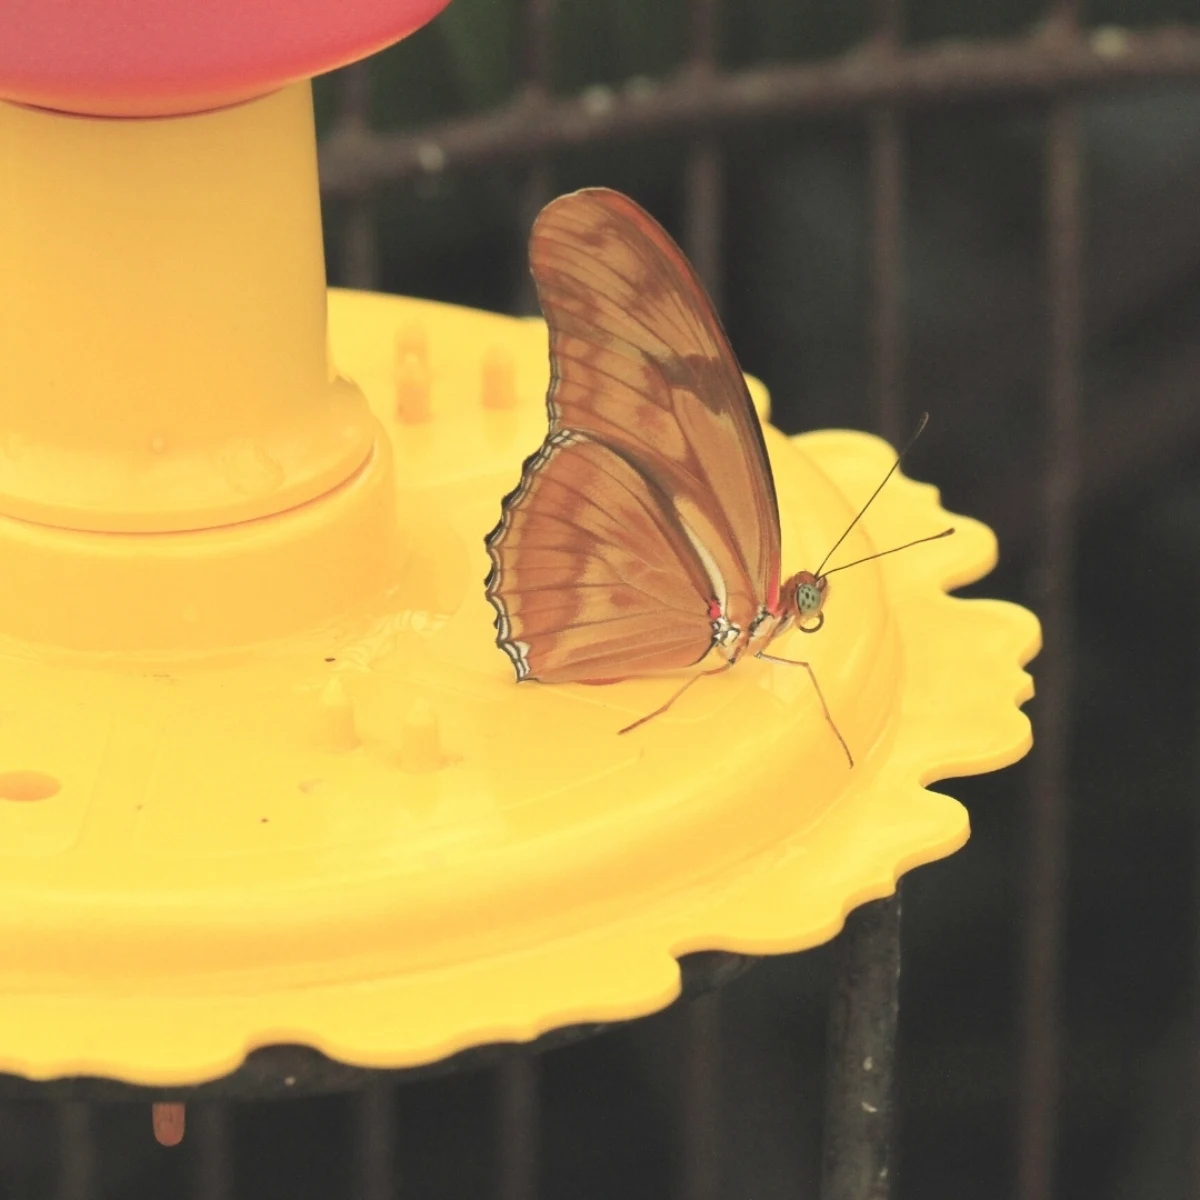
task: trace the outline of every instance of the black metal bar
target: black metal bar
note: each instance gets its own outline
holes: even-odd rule
[[[723,274],[721,261],[724,175],[722,150],[712,140],[706,139],[694,145],[689,154],[686,167],[684,243],[692,263],[704,284],[715,306],[721,310],[723,291]]]
[[[398,1189],[396,1153],[396,1114],[394,1089],[386,1083],[376,1082],[364,1089],[360,1097],[359,1123],[361,1140],[361,1171],[363,1200],[396,1200]]]
[[[873,110],[868,119],[871,221],[868,331],[869,335],[871,375],[869,384],[872,424],[876,431],[895,446],[903,437],[904,308],[903,235],[903,140],[902,117],[893,106]]]
[[[522,88],[517,103],[526,112],[540,112],[548,105],[552,86],[554,24],[556,0],[525,0],[522,13]],[[526,238],[538,212],[552,197],[553,175],[547,154],[533,156],[522,185],[518,218],[522,238]],[[535,288],[522,254],[514,296],[514,309],[519,314],[535,314],[538,310]]]
[[[526,173],[521,190],[518,219],[522,241],[527,239],[534,221],[544,205],[552,198],[553,176],[549,160],[542,158],[534,161]],[[535,288],[524,253],[521,254],[513,304],[514,312],[518,315],[536,315],[539,310]]]
[[[1192,1200],[1200,1200],[1200,805],[1193,799],[1192,808],[1192,945],[1190,982],[1190,1043],[1186,1075],[1187,1103],[1189,1108],[1185,1152],[1185,1182],[1182,1194]],[[1192,754],[1193,798],[1200,792],[1200,755]],[[1200,575],[1193,570],[1192,595],[1194,599],[1200,583]],[[1200,650],[1199,641],[1194,643],[1195,649]],[[1192,746],[1200,745],[1199,738]]]
[[[93,1106],[85,1102],[67,1101],[57,1104],[59,1140],[57,1191],[58,1200],[92,1200],[99,1196],[97,1156]]]
[[[899,995],[901,902],[898,890],[896,896],[864,905],[850,914],[834,948],[834,980],[828,1022],[828,1059],[820,1200],[888,1200],[893,1175],[894,1067]]]
[[[690,70],[653,88],[614,89],[610,104],[599,107],[580,97],[557,100],[533,108],[520,99],[499,110],[445,122],[420,131],[350,137],[336,128],[320,149],[323,187],[330,193],[354,193],[378,181],[420,177],[434,158],[440,171],[530,161],[559,148],[618,140],[675,134],[692,135],[770,118],[791,119],[861,113],[888,103],[906,107],[1043,98],[1200,77],[1200,27],[1181,27],[1067,39],[1039,36],[1027,39],[910,47],[884,57],[865,47],[834,61],[768,66],[699,81]]]
[[[870,201],[870,263],[868,328],[871,368],[871,416],[874,430],[894,444],[900,440],[903,399],[903,131],[901,115],[895,103],[883,103],[869,110],[867,122],[869,163],[868,186]],[[903,19],[900,0],[872,0],[869,50],[878,63],[893,62],[902,51]]]
[[[374,217],[372,187],[366,186],[351,191],[347,211],[341,224],[342,234],[341,254],[344,283],[347,287],[369,290],[376,286],[378,275],[378,252],[376,224]],[[346,67],[340,74],[339,110],[337,131],[341,136],[359,140],[369,136],[370,100],[370,74],[369,59]]]
[[[552,86],[554,20],[557,0],[524,0],[522,17],[523,23],[521,40],[522,76],[526,93],[533,89],[544,95],[548,94]]]
[[[233,1145],[230,1106],[221,1102],[200,1102],[189,1105],[189,1126],[186,1144],[194,1158],[194,1193],[197,1200],[232,1200],[234,1194]]]
[[[353,200],[342,224],[342,266],[344,286],[362,290],[371,290],[376,286],[378,277],[377,264],[378,249],[374,217],[370,200],[366,197]]]
[[[685,1010],[685,1036],[681,1104],[682,1164],[680,1194],[682,1200],[717,1200],[721,1193],[720,1156],[720,993],[713,992],[696,998]]]
[[[1193,801],[1193,875],[1192,886],[1193,940],[1191,971],[1191,1039],[1188,1075],[1189,1132],[1186,1148],[1187,1157],[1184,1195],[1194,1200],[1200,1200],[1200,806]],[[1193,788],[1200,791],[1200,756],[1193,755]],[[1200,578],[1194,575],[1192,588],[1194,598]]]
[[[1032,755],[1020,1018],[1021,1054],[1018,1141],[1018,1195],[1021,1200],[1050,1200],[1055,1193],[1056,1155],[1061,1047],[1060,1006],[1070,746],[1074,666],[1074,625],[1075,541],[1079,495],[1082,218],[1080,133],[1078,106],[1070,101],[1058,104],[1049,115],[1046,137],[1046,235],[1048,327],[1048,418],[1045,432],[1040,535],[1036,555],[1039,582],[1037,610],[1042,620],[1045,647],[1038,670],[1037,744]]]
[[[498,1153],[499,1200],[536,1200],[539,1190],[540,1138],[539,1087],[539,1071],[537,1057],[527,1049],[520,1048],[504,1061],[498,1070],[499,1118],[497,1123]]]
[[[717,1200],[720,1192],[720,1080],[720,999],[717,991],[696,998],[685,1010],[682,1085],[680,1101],[681,1161],[680,1197],[684,1200]],[[717,140],[703,135],[690,146],[685,169],[683,244],[715,307],[720,311],[723,298],[722,243],[724,156]],[[719,56],[720,0],[690,0],[689,70],[695,80],[702,84],[714,76]]]
[[[821,1193],[822,1200],[889,1200],[894,1172],[894,1063],[898,1021],[901,914],[900,884],[893,896],[868,904],[851,913],[836,944],[828,1026],[828,1068]],[[901,439],[905,337],[903,317],[903,133],[900,114],[888,103],[868,112],[870,242],[868,321],[871,415],[876,430],[894,444]],[[900,0],[873,0],[873,52],[880,64],[890,62],[901,52],[902,16]]]
[[[693,264],[704,283],[715,306],[721,307],[723,284],[721,265],[724,173],[722,151],[714,138],[701,136],[690,148],[685,177],[685,220],[684,243]],[[717,64],[719,16],[719,0],[693,0],[691,7],[690,49],[691,55],[690,70],[694,78],[701,81],[711,79]]]

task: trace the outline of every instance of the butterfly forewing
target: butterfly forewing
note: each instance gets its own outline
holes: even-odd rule
[[[606,189],[589,189],[549,203],[536,220],[530,240],[530,263],[550,332],[552,379],[548,402],[552,428],[585,431],[620,450],[661,485],[673,502],[703,521],[707,528],[692,530],[715,558],[728,594],[727,613],[738,625],[752,618],[760,603],[776,601],[779,571],[779,525],[774,488],[760,428],[744,380],[719,321],[695,273],[669,235],[631,199]]]
[[[513,660],[519,677],[552,681],[611,679],[693,665],[712,648],[717,617],[745,630],[765,605],[776,606],[779,587],[779,525],[773,484],[760,429],[741,373],[699,280],[669,236],[633,202],[615,192],[594,188],[559,198],[541,211],[530,238],[530,263],[551,337],[550,430],[541,450],[527,461],[519,488],[506,499],[501,522],[486,540],[493,563],[487,594],[497,610],[498,641]]]

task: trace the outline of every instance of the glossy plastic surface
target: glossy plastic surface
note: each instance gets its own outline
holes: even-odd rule
[[[0,355],[0,515],[59,529],[135,533],[198,530],[284,513],[344,483],[367,464],[379,430],[356,388],[332,376],[327,358],[325,284],[310,85],[304,82],[235,109],[189,117],[137,122],[74,118],[0,103],[3,185],[0,189]],[[101,645],[113,644],[107,630],[96,630]]]
[[[269,0],[205,0],[183,4],[176,0],[0,0],[0,98],[64,112],[111,116],[158,116],[201,112],[237,103],[357,60],[399,40],[426,23],[444,8],[449,0]]]
[[[803,670],[754,661],[694,687],[668,715],[623,738],[615,730],[658,704],[675,683],[653,678],[606,687],[517,685],[495,638],[482,584],[488,563],[482,539],[544,430],[547,371],[543,324],[396,298],[332,292],[330,332],[335,362],[361,386],[390,443],[395,469],[388,477],[401,533],[348,533],[347,555],[396,557],[394,581],[324,628],[226,652],[80,656],[7,640],[0,664],[0,1067],[32,1077],[101,1073],[143,1083],[191,1082],[226,1072],[256,1045],[302,1041],[356,1065],[412,1066],[476,1043],[525,1038],[560,1024],[637,1016],[669,1003],[679,987],[675,954],[714,947],[759,955],[799,949],[832,937],[850,907],[890,891],[899,872],[953,851],[968,836],[965,810],[922,784],[1006,765],[1027,750],[1030,726],[1016,706],[1032,692],[1022,665],[1039,645],[1035,618],[1008,603],[948,599],[943,589],[980,577],[995,562],[995,540],[983,525],[955,517],[956,536],[833,578],[823,632],[779,643],[780,653],[809,656],[859,765],[849,771]],[[866,434],[824,431],[793,440],[767,430],[784,520],[785,571],[814,566],[891,462],[889,448]],[[934,488],[897,477],[840,553],[849,558],[947,525]],[[304,577],[305,590],[343,587],[333,575]]]
[[[331,369],[327,353],[326,298],[309,84],[298,84],[237,108],[191,117],[122,122],[65,116],[0,103],[0,139],[7,157],[0,212],[0,550],[6,578],[35,584],[0,588],[0,633],[14,639],[93,655],[219,654],[313,628],[361,607],[394,586],[405,550],[397,522],[390,444],[357,387]]]

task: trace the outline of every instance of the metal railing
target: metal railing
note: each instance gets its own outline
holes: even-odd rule
[[[361,82],[347,82],[344,117],[320,149],[322,185],[329,195],[363,198],[381,184],[448,172],[522,163],[529,169],[523,223],[549,198],[547,157],[557,149],[673,133],[691,142],[685,169],[684,244],[718,306],[721,298],[722,131],[749,123],[847,116],[865,121],[868,135],[870,237],[868,322],[870,408],[876,430],[895,444],[904,427],[904,125],[906,109],[985,101],[1033,100],[1045,106],[1044,242],[1046,359],[1044,447],[1034,547],[1046,648],[1038,661],[1038,738],[1029,797],[1020,1026],[1021,1072],[1017,1193],[1021,1200],[1049,1200],[1053,1196],[1060,1066],[1060,971],[1068,793],[1067,760],[1074,666],[1072,595],[1082,447],[1080,389],[1082,270],[1080,94],[1172,79],[1200,79],[1200,27],[1141,31],[1083,28],[1079,0],[1053,0],[1038,31],[1020,40],[904,47],[900,0],[872,0],[872,32],[858,47],[832,61],[763,67],[722,75],[716,61],[717,0],[692,0],[688,61],[673,79],[587,90],[580,96],[553,97],[546,91],[554,0],[527,0],[525,85],[509,105],[414,132],[372,133],[363,118]],[[900,960],[900,895],[853,915],[840,939],[831,1009],[828,1089],[822,1193],[825,1200],[881,1200],[889,1194],[893,1064]],[[694,1003],[690,1032],[683,1194],[687,1200],[716,1200],[718,1165],[712,1161],[718,1092],[714,1079],[715,996]],[[516,1109],[503,1119],[520,1145],[535,1146],[527,1083],[504,1089]],[[528,1200],[534,1195],[530,1171],[516,1152],[505,1157],[504,1200]],[[369,285],[374,275],[357,259],[358,235],[343,272],[350,285]]]

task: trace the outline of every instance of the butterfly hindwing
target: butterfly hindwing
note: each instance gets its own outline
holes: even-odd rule
[[[703,658],[712,645],[705,571],[672,523],[671,515],[651,483],[619,454],[584,435],[559,432],[526,465],[520,486],[506,502],[502,520],[486,541],[493,563],[486,592],[497,611],[498,642],[514,663],[519,677],[547,682],[598,681],[689,666]]]

